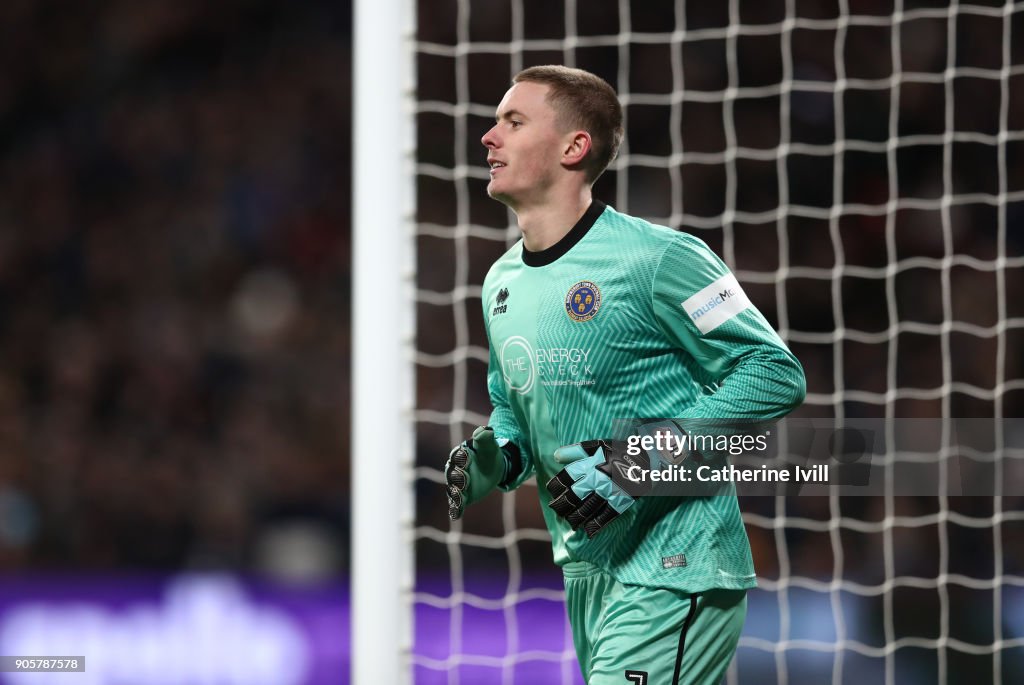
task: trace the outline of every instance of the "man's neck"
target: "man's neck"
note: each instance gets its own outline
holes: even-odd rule
[[[589,186],[563,200],[527,208],[520,208],[516,213],[519,225],[523,235],[525,248],[532,252],[539,252],[551,247],[560,241],[582,217],[592,202],[591,190]]]

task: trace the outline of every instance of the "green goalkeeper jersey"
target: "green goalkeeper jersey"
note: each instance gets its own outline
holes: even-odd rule
[[[508,490],[536,475],[544,519],[551,534],[555,562],[586,561],[605,569],[620,582],[696,592],[711,588],[745,589],[756,585],[749,544],[735,496],[644,496],[590,540],[582,529],[576,532],[547,506],[550,497],[543,485],[564,467],[552,459],[556,447],[590,439],[610,437],[617,419],[666,417],[764,420],[783,416],[803,400],[805,389],[802,368],[760,312],[752,305],[728,267],[698,238],[619,213],[595,200],[581,219],[559,243],[541,252],[527,252],[520,240],[489,269],[481,296],[490,347],[488,386],[493,408],[490,423],[498,436],[512,439],[521,449],[525,468]]]

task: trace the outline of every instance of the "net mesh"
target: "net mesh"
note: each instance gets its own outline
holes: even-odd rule
[[[485,338],[479,288],[488,267],[518,236],[513,216],[485,194],[488,175],[479,138],[492,125],[495,108],[517,70],[536,64],[560,63],[592,70],[615,86],[625,109],[626,140],[615,164],[597,183],[594,194],[626,212],[696,234],[720,254],[805,367],[809,395],[798,415],[813,417],[1020,417],[1024,399],[1024,3],[760,0],[756,2],[469,0],[419,0],[415,54],[417,73],[417,411],[416,519],[410,533],[416,552],[414,675],[417,683],[581,683],[533,482],[510,495],[488,497],[454,525],[447,522],[440,468],[449,449],[487,419]],[[1024,501],[1020,498],[898,497],[891,493],[875,498],[749,498],[741,502],[759,573],[759,589],[750,593],[748,622],[727,682],[1024,682]],[[993,454],[1004,446],[1003,424],[995,424]]]

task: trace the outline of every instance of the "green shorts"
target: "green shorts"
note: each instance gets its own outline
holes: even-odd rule
[[[622,584],[595,566],[581,562],[572,562],[563,567],[567,605],[577,657],[585,680],[590,685],[719,685],[734,655],[746,616],[746,591],[715,589],[692,595],[680,591]]]

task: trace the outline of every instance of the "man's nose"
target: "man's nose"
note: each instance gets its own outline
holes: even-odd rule
[[[481,141],[482,144],[489,149],[496,147],[498,142],[495,132],[497,126],[495,125],[482,136]]]

